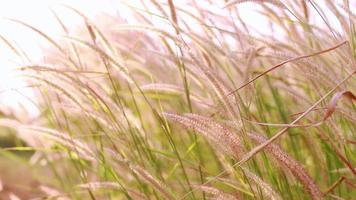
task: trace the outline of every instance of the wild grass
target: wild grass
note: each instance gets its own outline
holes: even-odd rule
[[[29,185],[25,190],[37,199],[280,199],[353,199],[356,195],[356,149],[355,80],[356,68],[356,43],[354,1],[213,1],[187,1],[184,7],[175,0],[163,1],[150,0],[137,7],[125,2],[133,17],[129,20],[116,16],[102,15],[92,20],[76,9],[64,6],[83,19],[83,25],[73,32],[68,29],[55,10],[54,15],[63,30],[63,38],[53,38],[30,24],[16,20],[11,21],[32,30],[54,47],[47,49],[42,63],[25,62],[19,69],[30,85],[35,85],[36,102],[41,114],[31,121],[5,112],[1,114],[0,125],[5,133],[16,136],[17,142],[10,148],[2,148],[2,157],[19,162],[34,172],[35,186]],[[257,31],[240,17],[240,12],[247,3],[256,4],[257,12],[270,23],[270,30]],[[13,45],[4,35],[0,37],[16,55],[22,57],[22,50]],[[17,189],[5,194],[9,198],[29,198]],[[18,154],[22,151],[29,151],[28,155]],[[9,183],[2,181],[3,189]]]

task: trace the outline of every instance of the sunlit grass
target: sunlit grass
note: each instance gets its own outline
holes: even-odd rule
[[[38,97],[37,102],[42,114],[30,123],[10,114],[3,113],[0,123],[7,135],[16,136],[15,143],[1,151],[6,159],[16,160],[33,170],[36,185],[23,190],[37,197],[71,199],[352,199],[355,195],[355,145],[356,121],[354,101],[356,62],[355,17],[347,1],[339,4],[325,0],[329,14],[340,22],[342,29],[337,29],[324,16],[324,12],[314,1],[252,1],[271,24],[271,29],[259,34],[241,19],[238,11],[247,1],[219,2],[226,6],[219,12],[201,8],[194,1],[185,8],[179,7],[173,1],[161,2],[150,0],[139,8],[127,5],[135,17],[136,23],[127,23],[119,17],[101,16],[92,21],[75,8],[65,7],[83,17],[83,25],[74,36],[70,33],[58,14],[54,13],[65,34],[60,40],[49,37],[45,32],[18,20],[12,20],[32,30],[54,47],[45,55],[45,63],[27,63],[19,68],[30,85],[34,85]],[[324,24],[315,24],[312,17],[322,17]],[[15,53],[21,56],[7,39],[3,38]],[[24,198],[15,190],[8,193]],[[283,34],[270,34],[276,29]]]

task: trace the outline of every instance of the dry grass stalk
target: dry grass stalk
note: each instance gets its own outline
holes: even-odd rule
[[[343,176],[341,177],[336,181],[324,192],[323,196],[326,196],[330,193],[340,184],[345,180],[347,179],[345,178],[347,177]]]
[[[172,21],[174,22],[177,27],[178,23],[178,22],[176,10],[174,5],[173,0],[168,0],[168,4],[170,9]]]

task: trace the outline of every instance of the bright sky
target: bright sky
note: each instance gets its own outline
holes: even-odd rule
[[[40,60],[42,53],[41,47],[46,45],[43,41],[39,40],[39,37],[31,31],[20,25],[5,19],[8,18],[16,19],[28,23],[41,30],[44,30],[46,33],[55,37],[61,34],[61,30],[50,9],[55,10],[60,17],[70,28],[81,23],[81,19],[73,13],[62,7],[61,4],[69,5],[79,9],[89,17],[92,17],[102,12],[114,12],[114,1],[110,0],[37,0],[12,0],[10,1],[0,1],[0,35],[10,41],[19,46],[27,53],[29,57],[35,60]],[[21,110],[21,104],[32,114],[37,113],[36,107],[27,99],[34,97],[30,89],[24,89],[25,84],[15,72],[14,68],[21,64],[21,60],[16,56],[11,51],[0,38],[0,106],[10,106],[16,110]]]
[[[23,21],[39,29],[44,31],[55,38],[61,35],[61,29],[50,10],[52,7],[68,27],[74,27],[83,22],[78,16],[61,6],[61,4],[69,5],[78,9],[86,15],[91,18],[103,12],[115,14],[116,13],[125,14],[125,7],[119,4],[120,0],[10,0],[6,1],[0,1],[0,34],[11,42],[15,42],[33,59],[40,60],[42,53],[41,47],[47,45],[44,41],[39,39],[38,35],[20,25],[5,19],[6,18],[11,18]],[[19,109],[21,103],[32,114],[37,112],[35,107],[26,99],[34,97],[30,89],[24,89],[24,84],[14,71],[14,67],[20,66],[20,61],[3,42],[0,36],[0,109],[2,105],[10,106],[15,109]],[[253,4],[249,4],[240,9],[242,18],[249,24],[253,25],[260,30],[267,30],[268,24],[259,17],[256,12],[251,12],[255,8]],[[134,4],[140,0],[121,0]],[[221,12],[221,5],[217,5],[217,12]],[[175,3],[181,3],[188,0],[176,0]],[[204,6],[204,1],[199,1],[203,3],[199,6]],[[356,0],[351,1],[356,3]]]

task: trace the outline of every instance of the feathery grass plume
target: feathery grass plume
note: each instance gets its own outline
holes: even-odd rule
[[[5,43],[7,47],[11,49],[15,54],[17,56],[20,58],[29,62],[30,60],[24,52],[23,52],[16,47],[15,46],[13,43],[13,42],[10,41],[5,37],[0,34],[0,40],[4,43]]]
[[[150,198],[146,196],[146,195],[139,191],[128,189],[128,193],[132,199],[148,200],[150,199]]]
[[[238,4],[247,3],[251,2],[252,3],[267,3],[277,6],[281,8],[285,8],[284,4],[279,0],[232,0],[230,1],[229,1],[222,7],[227,8],[228,8]]]
[[[80,157],[93,161],[97,161],[95,153],[90,148],[88,145],[83,142],[79,140],[75,139],[67,134],[59,131],[47,128],[40,127],[34,126],[28,126],[25,125],[18,127],[18,131],[29,131],[33,133],[36,133],[40,135],[43,135],[67,147],[74,152],[78,153]]]
[[[66,197],[66,194],[62,194],[64,193],[56,189],[48,186],[42,185],[38,188],[42,191],[47,195],[45,198],[51,199],[51,198],[59,200],[70,200],[70,198]]]
[[[84,74],[82,74],[76,78],[72,75],[66,74],[66,70],[61,70],[53,69],[54,67],[38,65],[27,66],[26,69],[32,69],[37,72],[44,69],[49,72],[51,72],[51,76],[46,75],[38,78],[39,80],[43,80],[49,87],[53,87],[53,91],[58,90],[65,93],[67,95],[61,95],[61,101],[69,101],[68,104],[73,104],[73,107],[78,109],[79,111],[89,113],[89,115],[99,120],[99,122],[108,124],[107,127],[111,127],[113,128],[118,126],[126,130],[130,127],[125,123],[118,124],[119,119],[123,121],[126,119],[142,133],[142,128],[137,118],[133,115],[131,110],[123,106],[119,106],[110,96],[109,91],[101,84],[86,80],[88,77]],[[102,110],[98,111],[92,105],[92,103],[97,103]],[[111,112],[110,116],[105,112]],[[57,77],[55,76],[58,71]],[[116,120],[111,118],[117,118]],[[99,117],[100,115],[104,117]]]
[[[169,190],[169,189],[165,184],[158,180],[154,177],[151,174],[141,167],[131,163],[129,159],[124,158],[121,154],[116,153],[114,150],[108,148],[104,148],[105,152],[109,154],[115,161],[121,164],[122,164],[134,173],[140,178],[142,179],[161,194],[164,198],[170,200],[174,200],[175,198],[174,197]],[[132,191],[135,195],[137,195],[136,192]],[[118,166],[121,167],[121,166],[122,165]]]
[[[242,169],[247,178],[255,183],[262,191],[265,196],[272,200],[282,200],[282,198],[277,192],[273,190],[271,186],[265,182],[259,177],[248,170],[246,168],[242,167]]]
[[[178,95],[185,95],[185,93],[184,88],[175,85],[169,84],[154,83],[150,84],[143,85],[140,87],[142,91],[142,92],[147,93],[159,94]],[[206,108],[210,108],[213,107],[213,103],[210,102],[195,94],[190,93],[190,98],[194,104],[198,107]]]
[[[298,60],[290,64],[294,64],[297,66],[296,69],[297,70],[304,74],[312,81],[316,81],[321,82],[326,85],[332,85],[336,84],[336,81],[334,76],[340,76],[334,72],[330,71],[327,66],[319,66],[317,62],[316,62],[310,58],[307,58],[303,60]],[[270,56],[277,59],[282,59],[284,60],[291,59],[297,56],[295,53],[277,52],[274,49],[271,53],[267,52],[269,53],[264,54],[264,56]]]
[[[102,189],[108,189],[117,190],[121,188],[121,187],[118,183],[114,182],[87,182],[89,183],[80,184],[76,186],[83,189],[89,189],[93,190]]]
[[[151,92],[149,91],[156,92],[164,92],[176,94],[182,93],[184,90],[183,88],[175,85],[169,84],[151,83],[153,84],[147,84],[140,87],[142,91],[147,92],[145,91]]]
[[[43,138],[37,137],[33,134],[28,134],[27,132],[19,131],[18,130],[19,127],[23,124],[16,120],[12,119],[5,118],[1,118],[0,121],[0,126],[14,129],[16,132],[16,136],[20,139],[26,142],[29,146],[36,147],[42,147],[47,143],[43,141]]]
[[[70,104],[60,103],[54,102],[53,104],[52,102],[53,109],[57,109],[58,110],[63,109],[67,111],[70,111],[73,115],[82,116],[80,115],[85,115],[89,118],[92,119],[101,125],[102,125],[103,128],[115,131],[118,127],[114,124],[113,124],[112,120],[108,119],[108,116],[100,112],[93,110],[84,110],[80,108],[74,106]]]
[[[168,200],[172,200],[176,199],[167,189],[169,188],[165,186],[165,185],[155,178],[149,173],[145,170],[138,166],[130,165],[130,169],[146,182],[148,183],[154,188],[161,193],[163,197]]]
[[[243,152],[243,147],[241,144],[241,140],[230,129],[219,124],[210,119],[210,118],[194,114],[187,114],[181,115],[170,113],[162,113],[164,117],[168,118],[168,119],[179,123],[187,128],[196,130],[198,132],[208,139],[212,144],[212,145],[218,149],[228,153],[234,157],[239,158]]]
[[[202,185],[194,187],[198,189],[199,189],[207,193],[212,195],[211,199],[216,200],[239,200],[239,199],[236,195],[232,195],[213,187],[206,186]]]
[[[229,95],[231,90],[231,89],[227,87],[223,80],[217,75],[212,72],[208,67],[204,66],[200,66],[199,62],[198,64],[200,69],[206,77],[209,82],[210,82],[212,87],[214,88],[216,96],[218,97],[218,99],[223,106],[225,112],[228,113],[229,117],[236,123],[239,118],[239,111],[237,107],[234,103],[236,99],[234,95]]]
[[[6,126],[10,128],[13,128],[20,134],[26,133],[35,136],[38,134],[40,136],[44,136],[49,138],[67,147],[74,152],[78,153],[81,158],[84,158],[92,161],[96,161],[96,157],[94,152],[84,143],[80,141],[73,138],[67,134],[51,129],[37,126],[29,125],[24,125],[14,120],[6,119],[0,119],[0,125],[2,126]],[[45,142],[41,140],[37,140],[36,144],[32,143],[34,142],[29,143],[35,145],[35,147],[38,145],[42,146],[46,143]],[[29,141],[28,137],[22,137],[25,141]],[[31,137],[30,140],[31,142]]]
[[[29,163],[33,166],[37,165],[44,166],[48,165],[54,162],[64,160],[64,159],[69,158],[68,157],[67,153],[63,152],[53,153],[47,155],[42,152],[36,152],[31,158],[29,161]]]
[[[183,115],[205,125],[206,126],[210,127],[210,130],[214,130],[220,133],[215,135],[218,139],[221,138],[230,142],[226,143],[229,145],[235,156],[237,159],[243,152],[243,146],[242,146],[240,137],[233,132],[234,131],[230,129],[226,126],[213,120],[212,118],[192,113],[187,113]],[[236,128],[241,128],[240,127],[240,125],[236,127],[236,122],[232,122],[234,123],[230,123]],[[218,135],[222,134],[221,135],[221,136]]]
[[[10,200],[21,200],[20,197],[19,197],[15,194],[13,193],[11,193],[8,195],[9,199]]]
[[[321,200],[322,198],[322,193],[319,188],[315,183],[314,181],[307,172],[302,165],[295,160],[282,150],[278,145],[274,144],[269,145],[265,147],[265,152],[266,152],[272,155],[278,162],[292,173],[301,183],[306,190],[310,195],[313,200]],[[268,140],[267,139],[261,135],[252,133],[248,133],[248,136],[257,143],[259,144],[264,142]]]

